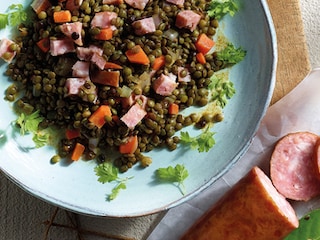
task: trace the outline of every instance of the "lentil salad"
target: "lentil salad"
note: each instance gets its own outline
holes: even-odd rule
[[[142,154],[156,147],[165,146],[170,150],[176,149],[180,139],[175,134],[184,127],[194,124],[197,128],[204,128],[209,122],[218,122],[224,120],[219,105],[215,114],[205,114],[201,116],[195,114],[183,115],[181,111],[192,106],[207,106],[209,92],[208,87],[215,72],[228,66],[217,58],[216,53],[204,53],[204,64],[197,55],[200,52],[196,45],[197,40],[204,35],[211,39],[215,35],[218,24],[217,20],[208,16],[209,1],[201,0],[197,2],[186,0],[183,5],[169,1],[145,1],[145,7],[135,5],[136,1],[114,2],[104,1],[84,1],[77,6],[67,6],[69,1],[60,1],[55,3],[47,1],[34,1],[38,2],[47,2],[50,6],[36,14],[36,21],[31,25],[20,26],[22,35],[15,44],[10,44],[11,51],[17,51],[15,62],[10,63],[7,73],[15,83],[7,89],[6,98],[12,102],[17,91],[24,91],[23,96],[15,102],[19,110],[29,114],[37,110],[44,119],[39,126],[43,128],[55,125],[69,133],[61,139],[56,158],[64,157],[71,158],[77,145],[84,145],[83,157],[87,159],[97,159],[100,163],[106,160],[106,154],[97,150],[111,147],[120,151],[121,155],[113,162],[123,173],[139,161],[144,166],[148,166],[152,160]],[[177,15],[184,10],[196,14],[197,22],[185,25],[177,22]],[[66,22],[54,22],[55,12],[69,11],[71,16]],[[121,152],[121,146],[125,145],[135,136],[137,143],[133,151]],[[106,17],[105,12],[111,19],[106,27],[94,18],[100,15]],[[102,106],[107,106],[98,122],[91,119]],[[102,31],[107,28],[112,28],[111,38],[101,40]],[[141,20],[150,19],[154,26],[153,30],[148,29]],[[145,53],[132,61],[131,55]],[[79,33],[73,29],[74,25],[81,26]],[[178,111],[171,112],[172,106],[178,106]],[[89,51],[89,55],[83,55],[81,50]],[[161,67],[155,67],[159,61]]]

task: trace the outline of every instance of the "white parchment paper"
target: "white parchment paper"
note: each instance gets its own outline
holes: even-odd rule
[[[258,131],[248,151],[235,165],[227,174],[195,198],[181,205],[170,210],[155,229],[147,240],[157,240],[161,239],[172,240],[176,240],[206,211],[228,190],[250,170],[254,166],[258,166],[269,176],[269,160],[275,143],[282,137],[290,132],[309,131],[320,135],[320,68],[314,68],[299,85],[283,98],[269,108],[261,123]],[[306,202],[291,202],[299,218],[314,209],[320,208],[320,197]]]

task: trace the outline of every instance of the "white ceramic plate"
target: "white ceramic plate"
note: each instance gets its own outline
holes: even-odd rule
[[[98,182],[94,171],[95,161],[78,161],[67,166],[60,164],[50,164],[50,159],[55,153],[54,149],[47,147],[28,151],[20,147],[32,142],[27,138],[17,139],[12,136],[12,131],[8,130],[5,137],[0,140],[0,169],[16,184],[31,194],[57,206],[79,213],[97,216],[112,216],[116,217],[139,216],[167,209],[177,205],[191,198],[213,183],[227,171],[246,151],[270,102],[275,82],[275,73],[277,57],[276,37],[270,14],[265,0],[256,1],[246,0],[240,2],[241,10],[232,18],[227,16],[221,25],[227,38],[237,46],[241,46],[248,52],[244,61],[232,68],[229,76],[236,86],[236,94],[229,102],[224,110],[225,120],[214,126],[216,145],[209,153],[200,153],[196,151],[179,148],[172,153],[165,150],[155,150],[149,154],[153,159],[152,165],[142,171],[137,165],[122,175],[135,177],[127,183],[127,189],[121,192],[117,198],[110,202],[106,201],[106,195],[111,192],[114,184],[102,184]],[[159,184],[154,181],[154,171],[160,167],[165,167],[178,164],[184,164],[190,173],[185,183],[187,193],[184,197],[173,184]],[[16,120],[17,116],[12,111],[11,105],[3,99],[5,89],[11,84],[5,75],[1,75],[0,84],[1,93],[0,104],[1,111],[0,120],[0,129],[5,129],[11,122]],[[9,0],[1,3],[0,12],[4,12],[10,4],[22,2],[27,5],[31,0],[26,1],[18,0]],[[0,34],[0,38],[9,35],[8,30],[2,30]],[[5,72],[6,64],[1,62],[0,73]]]

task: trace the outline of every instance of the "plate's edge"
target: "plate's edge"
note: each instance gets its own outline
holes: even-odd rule
[[[30,188],[10,175],[0,166],[0,172],[8,179],[16,185],[32,195],[37,198],[63,209],[77,213],[83,215],[97,217],[120,218],[127,218],[140,217],[161,212],[166,211],[183,203],[189,200],[197,195],[206,189],[223,176],[226,172],[230,170],[235,163],[245,154],[252,142],[252,139],[258,130],[260,124],[257,125],[252,134],[251,139],[244,147],[241,152],[237,153],[233,161],[228,164],[223,171],[222,171],[213,178],[208,181],[208,182],[191,193],[185,197],[161,207],[148,211],[136,213],[126,214],[111,214],[101,211],[94,211],[87,209],[83,208],[79,209],[79,207],[68,204],[57,199],[55,199],[35,190]],[[271,77],[269,92],[271,93],[274,91],[276,79],[276,73],[278,58],[278,49],[277,42],[276,33],[270,10],[266,0],[259,0],[264,10],[266,20],[268,24],[271,42],[273,57],[273,63],[272,68],[270,73]],[[269,94],[268,94],[265,105],[262,111],[261,117],[258,119],[258,123],[261,122],[268,108],[272,98],[272,94]]]

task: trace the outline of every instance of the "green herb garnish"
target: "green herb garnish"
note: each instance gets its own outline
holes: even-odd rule
[[[235,89],[234,84],[230,81],[225,81],[224,78],[216,75],[211,76],[211,82],[208,87],[208,88],[211,92],[211,101],[215,101],[217,105],[223,108],[226,106],[228,99],[230,99],[235,93]]]
[[[129,179],[133,178],[134,177],[124,178],[119,178],[118,176],[119,172],[118,168],[113,165],[113,164],[109,162],[105,162],[96,166],[94,170],[96,174],[99,178],[98,177],[98,181],[102,183],[113,182],[113,181],[117,182],[117,185],[112,189],[111,194],[108,195],[107,200],[110,201],[115,199],[119,194],[121,189],[126,189],[126,184]]]
[[[20,129],[20,133],[21,135],[25,135],[27,133],[35,133],[38,131],[38,127],[40,123],[44,120],[44,118],[40,116],[39,111],[40,110],[38,110],[29,115],[24,114],[26,113],[21,113],[16,122],[19,125]]]
[[[189,175],[188,171],[187,170],[183,165],[178,164],[174,167],[170,166],[166,168],[160,168],[156,170],[156,176],[159,181],[171,183],[178,183],[178,186],[182,194],[185,195],[185,190],[184,181]]]
[[[223,64],[228,64],[233,65],[238,63],[242,61],[246,55],[246,51],[241,48],[242,47],[236,48],[232,43],[228,43],[228,45],[222,50],[217,52],[217,59],[222,61],[225,63]]]
[[[35,133],[32,139],[34,141],[36,149],[37,148],[39,148],[44,146],[48,144],[50,135],[49,134],[42,131]]]
[[[7,13],[1,13],[0,16],[0,29],[4,29],[7,26],[16,26],[23,22],[27,20],[27,14],[25,10],[24,9],[22,4],[11,4],[6,12]]]
[[[210,5],[208,12],[209,17],[213,17],[218,20],[222,18],[226,15],[228,14],[233,17],[238,10],[238,7],[236,3],[232,0],[213,0]]]
[[[22,112],[16,121],[16,123],[20,128],[20,133],[22,136],[26,134],[33,134],[33,138],[32,139],[35,144],[35,147],[38,148],[45,146],[49,141],[49,135],[47,132],[39,130],[39,124],[45,119],[39,114],[39,110],[28,115]]]
[[[214,137],[213,139],[214,132],[211,132],[209,127],[207,127],[201,134],[195,137],[191,137],[188,132],[181,132],[180,135],[180,142],[183,144],[190,145],[191,149],[196,149],[200,152],[207,152],[214,146],[215,142]]]

